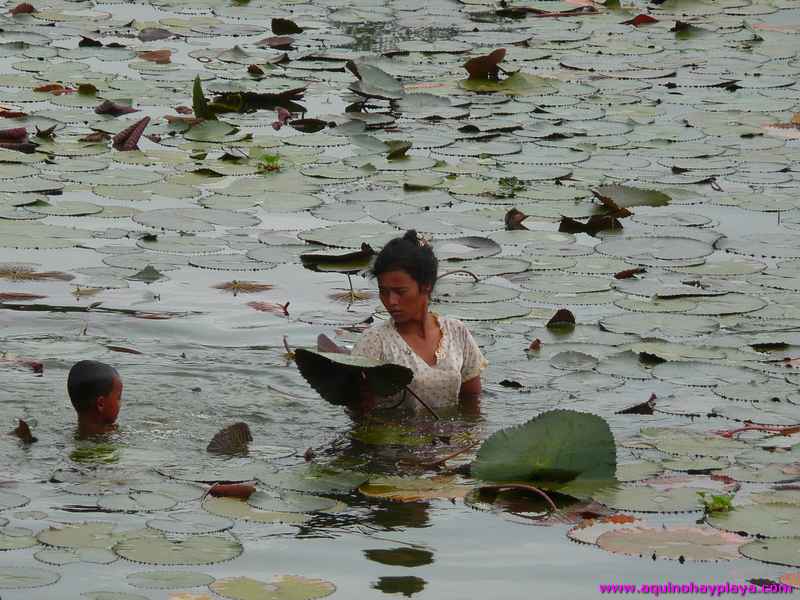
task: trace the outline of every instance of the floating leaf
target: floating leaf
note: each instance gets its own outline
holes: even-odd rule
[[[0,566],[0,589],[25,589],[48,586],[58,582],[61,576],[58,572],[53,571],[41,568],[31,567]]]
[[[800,555],[800,540],[796,538],[761,540],[756,540],[744,545],[739,549],[741,554],[749,558],[767,563],[796,567],[800,567],[800,560],[797,555]],[[796,585],[796,577],[791,579],[789,585]],[[786,583],[782,577],[781,582]]]
[[[270,284],[262,284],[257,282],[233,280],[228,282],[214,285],[213,288],[232,292],[234,296],[236,296],[241,293],[254,293],[267,291],[273,288],[274,286]]]
[[[216,580],[211,576],[206,574],[188,571],[146,571],[133,573],[126,576],[126,582],[135,587],[150,589],[175,589],[207,586]]]
[[[37,438],[33,436],[30,428],[27,422],[19,418],[18,426],[10,433],[15,436],[19,438],[23,443],[28,445],[33,443],[37,441]]]
[[[698,491],[713,493],[713,491],[694,488],[687,488],[677,487],[670,489],[659,489],[649,486],[634,486],[628,485],[615,488],[608,488],[592,494],[593,499],[614,509],[628,511],[657,513],[684,512],[701,511],[703,506]]]
[[[271,29],[274,34],[278,36],[297,34],[302,33],[303,29],[300,27],[292,20],[283,18],[272,18],[271,23]]]
[[[233,600],[313,600],[331,595],[337,590],[333,583],[319,579],[313,579],[297,576],[282,575],[276,577],[270,582],[264,582],[246,577],[231,577],[217,580],[208,587],[219,596]]]
[[[305,514],[274,511],[263,511],[252,507],[242,499],[225,497],[208,497],[203,504],[203,508],[211,514],[232,519],[250,522],[265,523],[303,524],[310,519]]]
[[[642,527],[619,529],[602,534],[597,540],[597,546],[611,553],[684,561],[713,561],[734,560],[739,558],[739,548],[747,539],[735,534],[722,532],[709,528],[672,526],[664,528],[646,528]]]
[[[204,565],[231,560],[239,556],[243,550],[241,545],[237,540],[229,538],[203,535],[191,536],[182,541],[172,541],[162,534],[135,539],[122,541],[114,546],[113,551],[121,557],[131,561],[146,564],[171,565]]]
[[[248,425],[243,422],[239,422],[232,425],[228,426],[217,432],[207,446],[207,452],[218,454],[235,455],[248,455],[248,442],[254,441]]]
[[[359,487],[359,492],[368,497],[380,498],[400,502],[416,502],[437,499],[458,499],[463,498],[472,490],[471,486],[461,484],[456,482],[455,478],[451,476],[437,476],[430,478],[421,478],[399,477],[375,477]]]

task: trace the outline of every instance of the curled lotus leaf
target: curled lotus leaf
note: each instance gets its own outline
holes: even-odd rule
[[[384,363],[365,357],[336,353],[320,353],[302,349],[295,351],[295,360],[301,374],[324,399],[333,404],[345,405],[353,401],[358,396],[362,377],[373,393],[379,396],[390,396],[397,393],[407,386],[413,379],[413,372],[406,367],[389,363]]]
[[[120,541],[113,547],[113,551],[124,559],[144,564],[173,565],[204,565],[231,560],[239,556],[243,550],[241,544],[233,538],[204,535],[191,536],[184,540],[178,541],[171,540],[162,534],[143,537]]]
[[[314,600],[331,595],[336,591],[336,587],[333,583],[323,580],[287,575],[276,576],[271,582],[265,582],[245,577],[231,577],[217,580],[208,586],[212,591],[224,598],[231,600]]]
[[[604,481],[613,480],[616,468],[616,451],[613,437],[606,421],[595,415],[567,410],[552,410],[544,413],[522,425],[501,430],[492,435],[480,448],[471,470],[473,476],[483,481],[498,482],[518,481],[529,482],[554,482],[564,484],[573,480]]]
[[[601,534],[597,540],[597,546],[611,553],[677,560],[701,561],[705,562],[735,560],[739,558],[738,548],[748,540],[734,533],[723,532],[707,527],[670,526],[670,527],[647,528],[642,527],[619,529]]]

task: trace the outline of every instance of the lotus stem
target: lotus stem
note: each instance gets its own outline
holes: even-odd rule
[[[534,492],[544,498],[554,513],[555,512],[559,511],[553,500],[542,490],[532,485],[515,483],[513,484],[507,484],[489,485],[481,486],[479,490],[496,491],[500,491],[512,489]]]
[[[415,393],[406,385],[405,390],[409,393],[429,412],[436,420],[440,420],[440,418],[436,412],[425,402]]]
[[[466,274],[471,276],[474,280],[474,282],[479,282],[480,280],[478,276],[470,271],[463,269],[448,271],[437,277],[437,281],[447,276],[455,274]]]

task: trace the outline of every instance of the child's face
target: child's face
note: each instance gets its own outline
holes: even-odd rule
[[[108,424],[112,424],[116,421],[120,411],[122,396],[123,386],[120,376],[115,376],[113,380],[112,388],[108,394],[104,396],[100,396],[97,401],[97,408],[103,421]]]

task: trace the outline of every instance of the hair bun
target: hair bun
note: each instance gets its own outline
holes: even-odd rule
[[[414,243],[415,245],[419,243],[419,237],[417,231],[412,229],[406,231],[402,238],[407,241]]]

